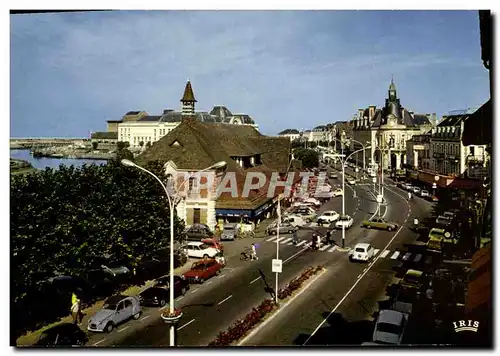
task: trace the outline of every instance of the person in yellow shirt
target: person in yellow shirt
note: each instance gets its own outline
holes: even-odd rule
[[[78,324],[82,322],[83,314],[82,316],[81,307],[81,302],[77,295],[73,291],[71,298],[71,311],[73,322],[73,324]]]

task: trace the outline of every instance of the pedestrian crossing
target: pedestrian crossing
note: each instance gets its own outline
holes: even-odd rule
[[[373,258],[402,261],[403,262],[410,262],[417,263],[421,262],[424,256],[420,253],[408,252],[403,252],[398,250],[376,249],[375,247]],[[342,251],[338,245],[330,244],[322,244],[318,250],[324,252],[328,252],[330,253],[340,249]],[[293,238],[288,237],[284,236],[280,236],[278,243],[281,245],[293,246]],[[304,248],[311,246],[311,241],[302,239],[295,244],[295,247]],[[277,236],[273,236],[266,239],[265,241],[271,243],[276,243],[278,239]],[[425,261],[426,265],[432,261],[429,255]]]

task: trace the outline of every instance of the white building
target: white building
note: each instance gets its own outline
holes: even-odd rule
[[[197,120],[207,123],[223,123],[239,125],[248,125],[258,129],[258,126],[251,117],[245,114],[232,114],[225,106],[214,106],[211,112],[195,112],[195,103],[197,102],[194,96],[190,81],[188,81],[185,88],[184,94],[181,100],[182,107],[180,112],[170,109],[164,110],[162,115],[149,115],[145,112],[141,111],[136,111],[128,112],[120,121],[108,120],[108,131],[110,125],[117,126],[118,136],[118,141],[128,142],[131,147],[149,146],[156,142],[179,125],[183,117],[187,115],[195,116]]]
[[[394,82],[391,80],[388,92],[388,97],[385,101],[385,106],[379,110],[374,106],[370,106],[365,109],[359,109],[357,114],[351,122],[352,126],[352,132],[351,151],[360,149],[362,145],[371,147],[366,153],[366,163],[367,167],[371,163],[377,163],[379,167],[382,166],[384,170],[391,169],[398,169],[402,168],[406,162],[407,153],[406,142],[416,135],[423,134],[431,130],[435,122],[435,114],[429,114],[423,115],[415,114],[402,107],[399,100]],[[363,161],[363,151],[356,154],[355,160],[361,165]]]
[[[278,136],[282,137],[286,137],[290,139],[290,141],[293,141],[299,139],[300,135],[301,136],[299,131],[295,129],[285,129],[278,134]]]

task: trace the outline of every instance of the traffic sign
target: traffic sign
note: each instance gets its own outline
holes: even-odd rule
[[[280,259],[272,259],[272,272],[275,273],[282,273],[282,260]]]
[[[383,195],[379,194],[376,199],[377,203],[382,203],[383,199]]]

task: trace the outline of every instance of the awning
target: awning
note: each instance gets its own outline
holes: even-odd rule
[[[463,146],[476,145],[484,145],[492,143],[493,123],[493,116],[491,98],[477,110],[471,114],[464,124],[464,130],[462,140]]]
[[[274,204],[274,200],[271,202],[269,202],[265,203],[258,208],[254,210],[253,215],[253,217],[257,217],[265,211]]]
[[[252,211],[251,210],[235,209],[216,209],[216,216],[231,217],[250,217],[252,213]]]

